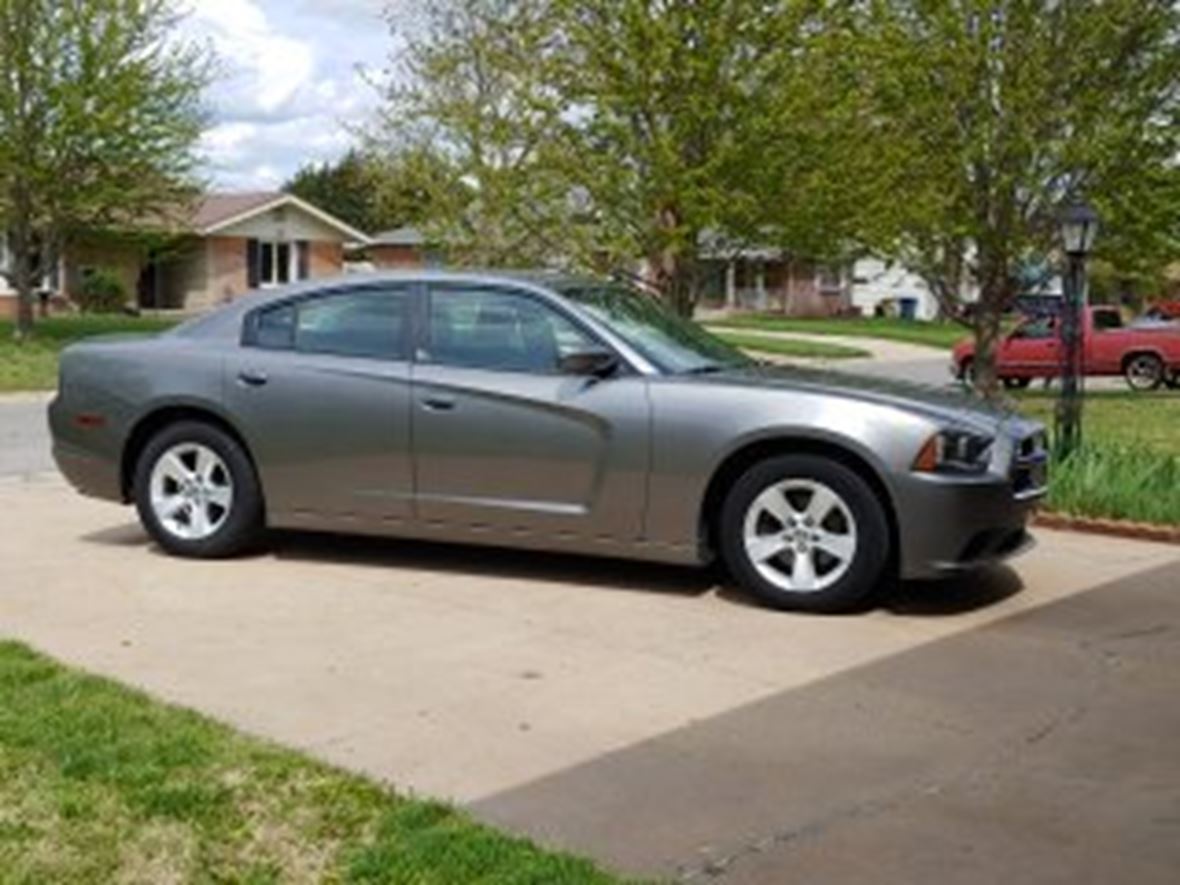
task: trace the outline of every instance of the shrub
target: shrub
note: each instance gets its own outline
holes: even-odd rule
[[[116,273],[109,269],[99,268],[89,272],[83,277],[78,295],[79,308],[84,312],[93,313],[111,313],[120,311],[126,306],[127,294],[122,281]]]

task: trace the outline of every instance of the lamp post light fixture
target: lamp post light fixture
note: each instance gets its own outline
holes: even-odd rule
[[[1064,281],[1064,303],[1058,325],[1061,357],[1061,392],[1056,411],[1056,438],[1058,455],[1063,458],[1075,450],[1081,438],[1081,429],[1084,371],[1083,367],[1082,312],[1086,297],[1086,262],[1095,242],[1099,225],[1098,214],[1085,203],[1076,203],[1065,209],[1059,219],[1062,247],[1067,259]]]

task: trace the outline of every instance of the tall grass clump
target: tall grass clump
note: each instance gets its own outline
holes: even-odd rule
[[[1121,444],[1094,440],[1086,442],[1070,455],[1055,462],[1052,467],[1047,505],[1049,509],[1071,515],[1118,519],[1159,524],[1180,524],[1180,455],[1135,443]]]

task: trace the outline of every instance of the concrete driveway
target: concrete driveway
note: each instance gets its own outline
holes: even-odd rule
[[[164,556],[146,541],[129,510],[80,498],[52,476],[0,479],[0,634],[21,639],[57,657],[409,790],[455,799],[484,819],[595,856],[621,871],[725,882],[964,880],[1172,882],[1180,859],[1180,706],[1180,548],[1041,531],[1040,548],[1008,568],[953,583],[903,586],[872,612],[838,619],[765,612],[717,585],[709,573],[623,563],[398,542],[281,535],[268,553],[229,562],[184,562]]]

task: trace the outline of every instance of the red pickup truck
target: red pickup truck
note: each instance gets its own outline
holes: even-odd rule
[[[1124,325],[1121,314],[1116,307],[1095,306],[1086,308],[1083,317],[1082,357],[1084,373],[1088,376],[1123,376],[1133,390],[1151,390],[1166,382],[1173,387],[1180,376],[1180,327],[1163,325],[1137,327]],[[1016,388],[1027,386],[1033,378],[1056,377],[1061,372],[1062,352],[1056,315],[1027,319],[1001,339],[996,352],[997,374],[1006,386]],[[956,345],[952,354],[952,372],[961,379],[968,379],[973,369],[975,349],[974,340],[965,340]]]

